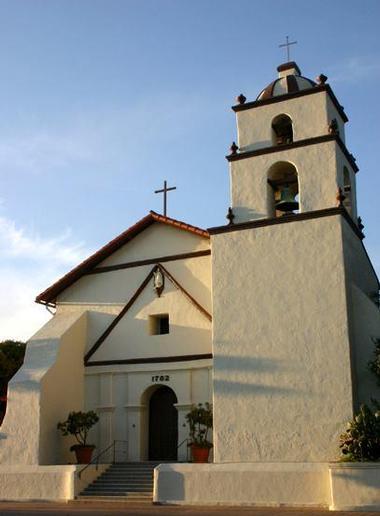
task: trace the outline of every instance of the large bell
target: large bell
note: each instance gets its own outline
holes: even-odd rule
[[[292,190],[287,183],[281,191],[281,195],[280,200],[276,204],[275,209],[286,213],[296,211],[299,207],[299,203],[295,199],[295,195]]]

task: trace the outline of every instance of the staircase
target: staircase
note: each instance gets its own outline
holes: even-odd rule
[[[113,464],[94,481],[81,492],[77,499],[81,501],[124,501],[152,503],[153,493],[153,470],[160,462],[139,462],[131,463],[117,463]]]

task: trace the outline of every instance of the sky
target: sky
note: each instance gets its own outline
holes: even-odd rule
[[[346,144],[360,168],[357,178],[359,212],[365,225],[365,245],[378,273],[380,269],[379,207],[380,173],[378,162],[380,106],[378,99],[380,76],[380,4],[378,0],[265,1],[247,0],[0,0],[0,338],[27,339],[50,317],[44,307],[33,302],[36,295],[94,251],[149,212],[162,210],[162,199],[153,193],[166,180],[178,190],[169,194],[168,215],[205,228],[224,224],[229,201],[229,173],[225,156],[236,135],[235,117],[230,108],[240,92],[253,101],[262,88],[277,77],[276,66],[286,61],[286,53],[278,47],[287,35],[298,43],[291,48],[291,55],[305,76],[313,79],[323,72],[351,121],[346,126]]]

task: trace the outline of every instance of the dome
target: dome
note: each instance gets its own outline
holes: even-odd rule
[[[258,96],[256,100],[263,100],[272,98],[277,96],[295,93],[301,91],[315,87],[316,83],[310,79],[302,76],[299,68],[295,62],[289,62],[279,66],[277,70],[279,73],[279,77],[263,89]]]

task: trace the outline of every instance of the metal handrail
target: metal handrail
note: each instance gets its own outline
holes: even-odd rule
[[[98,454],[87,464],[80,470],[77,473],[79,480],[81,477],[81,475],[88,467],[96,462],[96,470],[98,470],[99,460],[99,458],[111,449],[113,449],[113,458],[112,463],[114,464],[116,461],[116,443],[123,442],[123,443],[127,443],[129,441],[123,440],[114,440],[113,442],[104,449]]]
[[[186,452],[186,458],[188,463],[189,461],[189,443],[190,439],[189,438],[185,438],[182,442],[178,444],[177,449],[177,457],[178,455],[178,451],[181,446],[186,442],[187,443]]]

